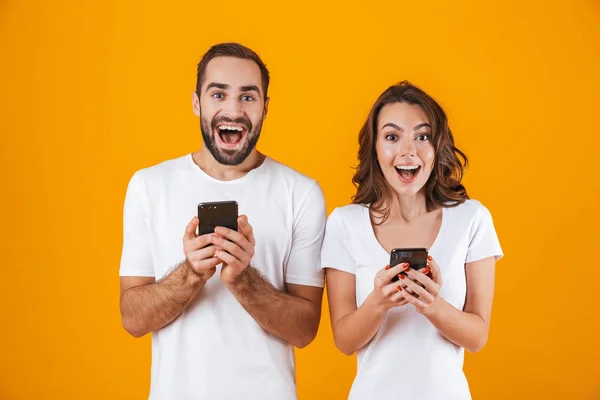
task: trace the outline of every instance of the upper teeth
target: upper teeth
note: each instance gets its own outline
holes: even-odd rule
[[[408,170],[413,170],[419,168],[418,166],[414,165],[412,166],[396,166],[397,169]]]
[[[239,126],[222,125],[218,127],[220,128],[218,129],[224,130],[241,131],[243,130],[243,128]]]

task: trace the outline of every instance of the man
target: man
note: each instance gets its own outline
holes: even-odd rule
[[[259,56],[239,43],[213,45],[198,64],[197,86],[192,101],[194,112],[200,119],[204,146],[196,152],[135,172],[129,184],[124,205],[124,240],[120,271],[122,321],[125,329],[136,338],[152,332],[152,359],[150,399],[296,399],[293,345],[301,349],[314,339],[319,325],[324,277],[319,267],[326,214],[323,193],[317,182],[261,153],[255,148],[268,107],[269,72]],[[197,235],[198,219],[196,215],[198,202],[234,200],[239,204],[238,232],[218,227],[213,234]]]

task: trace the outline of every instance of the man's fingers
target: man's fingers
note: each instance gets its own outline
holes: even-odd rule
[[[245,252],[253,252],[253,245],[246,238],[242,233],[227,228],[221,227],[215,227],[215,234],[230,241],[234,243],[238,246]]]
[[[241,264],[239,260],[227,252],[222,250],[218,250],[215,255],[215,256],[230,267],[237,269],[239,268]]]
[[[187,261],[196,272],[196,273],[204,275],[206,280],[214,274],[214,271],[210,272],[210,270],[215,268],[215,267],[223,262],[220,258],[214,257],[217,251],[221,250],[220,246],[210,245],[191,252],[187,256]],[[195,240],[203,238],[201,236]],[[209,235],[202,235],[208,237]],[[204,240],[208,240],[205,237]]]
[[[185,229],[184,238],[184,240],[189,240],[193,239],[197,237],[196,230],[198,226],[199,222],[198,217],[194,216],[190,222],[188,224]]]
[[[227,240],[219,236],[216,235],[211,238],[211,242],[215,245],[219,246],[223,250],[227,252],[235,257],[240,260],[243,260],[245,257],[244,250],[237,245],[237,244]]]
[[[199,236],[193,239],[192,241],[188,242],[189,250],[187,251],[196,251],[205,247],[211,244],[212,243],[211,239],[213,235],[214,234],[204,234],[206,235]]]
[[[209,245],[211,246],[206,246],[204,247],[191,252],[188,254],[187,258],[192,261],[199,261],[213,257],[215,255],[216,251],[220,249],[220,248],[214,245]]]
[[[202,274],[214,268],[219,264],[223,262],[222,260],[216,257],[211,257],[211,258],[199,260],[189,261],[190,264],[195,271]]]
[[[246,215],[241,215],[238,219],[238,225],[240,232],[250,243],[254,243],[253,229],[251,225],[249,224],[248,219]]]

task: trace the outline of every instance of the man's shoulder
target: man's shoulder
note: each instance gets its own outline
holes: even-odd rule
[[[173,175],[185,170],[189,169],[191,155],[187,154],[186,155],[166,160],[137,170],[134,174],[139,179],[145,182],[153,182],[167,180],[171,179]]]
[[[310,188],[311,187],[318,184],[315,178],[275,159],[267,156],[265,160],[266,166],[270,174],[277,178],[285,181],[292,186],[297,186]]]

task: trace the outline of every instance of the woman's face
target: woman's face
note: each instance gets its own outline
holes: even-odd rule
[[[420,106],[406,103],[392,103],[384,106],[379,113],[377,125],[376,154],[385,179],[398,194],[402,196],[416,195],[424,187],[432,172],[435,156],[435,151],[431,141],[431,129],[430,122]]]

